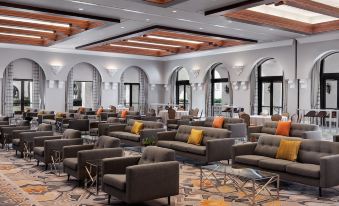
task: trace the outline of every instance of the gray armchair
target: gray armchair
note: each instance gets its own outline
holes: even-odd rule
[[[126,203],[139,203],[145,201],[166,197],[168,197],[168,203],[170,206],[170,196],[179,195],[179,163],[175,159],[175,153],[173,150],[152,146],[148,146],[141,156],[110,158],[103,159],[102,166],[103,183],[102,188],[104,192],[108,193],[108,203],[110,204],[111,195],[121,200]]]
[[[13,149],[17,150],[16,151],[16,156],[18,151],[21,153],[21,157],[23,156],[24,146],[24,142],[29,143],[27,144],[31,147],[28,149],[32,150],[33,148],[33,140],[35,137],[44,136],[51,136],[54,134],[52,130],[52,125],[42,124],[40,124],[35,132],[35,130],[30,130],[29,126],[18,128],[18,127],[14,130],[12,132],[12,137],[11,135]]]
[[[79,180],[79,186],[85,178],[86,173],[84,168],[86,164],[86,161],[93,160],[98,160],[111,157],[121,157],[123,154],[123,150],[120,148],[116,148],[120,146],[120,141],[119,139],[107,136],[100,136],[96,144],[84,145],[63,146],[63,158],[64,172],[68,174],[68,181],[71,175]]]
[[[45,168],[47,171],[48,167],[48,164],[52,163],[52,161],[51,156],[55,154],[53,153],[56,151],[62,152],[63,147],[69,145],[81,145],[83,144],[83,140],[81,138],[81,132],[76,130],[71,129],[67,129],[62,136],[60,135],[46,135],[38,137],[35,137],[33,141],[34,149],[33,147],[34,154],[34,158],[37,159],[37,166],[39,166],[40,161],[44,163],[45,163]]]
[[[183,116],[179,119],[168,119],[167,122],[167,130],[176,130],[178,129],[180,125],[190,125],[190,123],[193,119],[193,116],[192,116],[186,115],[188,116]]]
[[[90,129],[90,124],[89,119],[71,119],[73,120],[69,120],[68,129],[72,129],[80,131],[83,133],[89,133]]]

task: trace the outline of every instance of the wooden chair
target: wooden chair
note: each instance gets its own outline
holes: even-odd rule
[[[287,117],[289,119],[290,116],[289,113],[282,113],[282,115],[280,116]]]
[[[282,116],[278,114],[275,114],[271,116],[271,120],[274,121],[280,121],[282,118]]]
[[[176,111],[171,107],[169,107],[168,112],[168,119],[175,119],[176,115]]]
[[[304,119],[305,117],[309,118],[309,123],[313,123],[314,122],[314,118],[315,118],[317,114],[316,111],[310,110],[312,111],[310,111],[304,115]]]
[[[291,119],[291,122],[294,123],[299,123],[299,118],[298,114],[293,114],[290,119]]]

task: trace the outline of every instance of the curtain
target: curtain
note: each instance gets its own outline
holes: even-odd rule
[[[230,103],[228,104],[233,105],[233,88],[231,84],[231,81],[230,74],[227,70],[228,80],[229,87],[228,85],[229,89],[229,93]]]
[[[74,85],[73,70],[73,68],[72,68],[69,73],[67,77],[66,88],[66,111],[70,111],[68,110],[73,109],[73,97],[74,91],[73,93],[74,87],[73,89]]]
[[[250,104],[251,114],[253,115],[257,115],[258,113],[258,63],[253,69],[250,76]]]
[[[37,63],[33,62],[32,63],[32,73],[33,85],[32,94],[33,98],[32,99],[32,108],[37,109],[44,109],[45,107],[45,83],[46,81],[44,73],[42,69]]]
[[[289,85],[288,87],[288,82],[283,76],[283,105],[282,112],[287,112],[288,98],[288,93]]]
[[[92,83],[93,81],[92,88],[92,108],[93,110],[97,110],[101,104],[101,100],[102,92],[101,94],[102,88],[101,90],[102,83],[101,76],[98,70],[94,67],[93,68],[93,78]]]
[[[139,110],[141,114],[143,114],[147,113],[148,105],[148,80],[146,75],[144,71],[139,68],[138,70],[139,76],[140,89],[139,100],[140,108]]]
[[[318,60],[313,67],[311,73],[311,94],[310,98],[311,106],[312,109],[320,109],[320,74],[321,60]]]
[[[2,114],[6,116],[12,116],[13,114],[13,63],[11,63],[5,68],[2,84],[2,101],[3,99],[2,108]]]
[[[177,75],[177,71],[181,69],[181,67],[177,69],[172,73],[170,80],[170,103],[172,104],[176,104],[176,85]]]
[[[124,105],[125,105],[126,99],[125,100],[126,96],[124,81],[124,73],[122,73],[120,80],[120,89],[119,100],[119,104]]]
[[[205,116],[208,117],[212,115],[212,107],[211,96],[212,92],[211,79],[211,70],[209,70],[206,75],[205,80],[205,111]]]

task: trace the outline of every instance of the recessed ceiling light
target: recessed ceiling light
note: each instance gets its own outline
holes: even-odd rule
[[[147,35],[148,38],[157,39],[164,40],[175,41],[194,44],[198,44],[205,43],[200,41],[187,40],[183,39],[179,39],[167,37],[158,36],[154,35]]]
[[[173,9],[172,13],[176,13],[178,11],[174,10]]]
[[[95,6],[97,6],[97,4],[85,2],[76,0],[70,0],[71,2],[81,4]]]
[[[220,25],[213,25],[216,27],[223,28],[228,28],[226,26]]]
[[[51,26],[64,27],[70,27],[70,25],[69,24],[59,23],[52,22],[39,20],[30,19],[17,17],[4,16],[0,16],[1,21],[2,20],[17,21],[21,22],[30,23],[38,24]]]
[[[48,30],[36,29],[24,27],[12,26],[4,25],[0,25],[0,28],[14,29],[18,30],[29,31],[41,32],[45,33],[49,33],[53,34],[55,32],[53,31]]]
[[[276,29],[270,28],[269,29],[270,31],[274,31]]]
[[[226,22],[231,23],[234,21],[229,20]]]
[[[162,51],[164,50],[158,49],[156,49],[144,47],[130,46],[124,45],[120,45],[110,44],[110,46],[115,47],[121,47],[125,48],[138,49],[145,50],[158,51]]]
[[[132,40],[127,40],[127,42],[135,43],[144,44],[159,46],[163,46],[170,47],[179,48],[182,46],[167,44],[155,43],[142,41]]]
[[[243,29],[237,28],[232,28],[235,30],[239,31],[243,31]]]
[[[203,30],[203,28],[201,27],[198,29]]]
[[[150,21],[150,19],[146,19],[146,21]]]
[[[78,10],[80,10],[81,11],[85,9],[81,8],[78,8]]]
[[[123,27],[119,27],[122,29],[126,28],[122,26]]]
[[[0,35],[13,36],[19,37],[32,38],[37,39],[41,39],[41,37],[39,36],[30,35],[18,34],[14,34],[10,33],[0,32]]]

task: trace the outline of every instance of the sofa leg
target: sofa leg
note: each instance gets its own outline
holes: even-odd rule
[[[48,164],[46,162],[45,167],[45,171],[48,170]]]
[[[171,197],[169,195],[168,200],[168,205],[171,205]]]
[[[16,150],[15,156],[17,156],[18,151]]]
[[[108,195],[108,203],[110,206],[111,195]]]
[[[39,166],[39,160],[37,160],[37,166]]]
[[[70,181],[70,174],[68,174],[67,177],[67,181]]]
[[[322,189],[323,188],[319,187],[319,197],[322,197]]]

